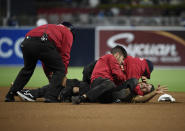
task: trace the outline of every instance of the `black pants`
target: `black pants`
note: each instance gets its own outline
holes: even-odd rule
[[[132,78],[122,83],[121,85],[117,86],[118,90],[124,89],[128,88],[133,92],[138,83],[138,79],[134,78]]]
[[[82,95],[87,93],[88,92],[88,97],[90,100],[90,102],[95,102],[97,101],[103,103],[109,103],[113,102],[117,99],[119,99],[122,101],[126,102],[130,102],[133,96],[135,96],[135,95],[132,90],[137,86],[138,82],[138,80],[133,78],[128,80],[115,88],[114,86],[110,86],[113,82],[107,79],[99,78],[95,80],[97,81],[92,82],[95,84],[90,87],[88,83],[86,82],[80,81],[76,79],[68,79],[66,84],[67,86],[66,88],[62,89],[62,92],[66,92],[64,91],[67,90],[71,90],[70,92],[72,92],[73,87],[79,87],[79,95]],[[46,93],[49,88],[49,85],[46,85],[41,88],[30,90],[32,95],[36,98],[40,98],[44,97]],[[71,96],[73,95],[67,91],[65,91],[69,93],[66,94],[64,93],[65,96]],[[100,84],[102,86],[97,86]],[[91,90],[89,93],[88,91],[90,90],[91,88]],[[108,87],[109,88],[104,88],[104,87]],[[106,80],[108,81],[105,81]],[[97,94],[98,93],[100,94]]]
[[[63,63],[62,59],[54,44],[55,43],[53,43],[49,41],[41,42],[40,38],[36,37],[32,37],[34,38],[27,38],[22,42],[21,47],[23,55],[24,62],[24,66],[19,73],[13,85],[10,90],[11,91],[14,93],[17,91],[22,90],[29,80],[33,73],[36,66],[38,60],[41,60],[49,70],[53,72],[53,74],[51,80],[49,84],[49,88],[46,93],[45,98],[57,98],[58,94],[60,93],[61,87],[61,83],[62,79],[65,75],[65,67]]]
[[[80,81],[76,79],[67,79],[66,84],[66,88],[62,89],[63,92],[65,96],[68,95],[68,96],[77,95],[82,95],[87,92],[90,88],[89,86],[90,86],[87,82],[83,81]],[[78,87],[79,89],[79,93],[75,94],[73,94],[73,87]],[[71,91],[70,92],[72,93],[69,93],[69,91],[70,89]],[[67,94],[65,94],[66,91]]]
[[[85,83],[86,81],[89,85],[91,82],[91,77],[92,73],[97,61],[93,61],[95,62],[92,62],[86,66],[84,67],[83,72],[83,78],[82,78]]]
[[[126,95],[121,93],[124,93],[123,90],[124,89],[129,88],[131,91],[132,92],[136,86],[138,82],[138,80],[134,78],[132,79],[127,80],[127,81],[122,83],[122,85],[116,87],[116,86],[111,80],[99,77],[100,78],[95,79],[91,85],[91,89],[86,93],[87,97],[90,102],[95,102],[97,101],[103,103],[110,103],[114,101],[114,99],[117,99],[124,96]]]
[[[31,94],[35,97],[33,98],[41,98],[45,97],[47,90],[48,92],[49,86],[50,85],[46,85],[40,88],[30,90]]]
[[[79,91],[78,95],[82,95],[88,91],[89,89],[89,84],[86,82],[80,81],[76,79],[67,79],[66,85],[67,85],[66,87],[61,90],[63,96],[64,94],[67,97],[71,97],[73,95],[72,90],[73,92],[73,87],[79,87]],[[30,90],[31,94],[35,97],[33,98],[40,98],[45,97],[46,94],[48,89],[49,89],[49,85],[46,85],[40,88]]]
[[[111,80],[99,77],[100,78],[95,79],[91,85],[91,86],[90,90],[86,93],[87,97],[90,102],[97,102],[97,101],[101,102],[105,102],[111,98],[112,100],[111,94],[115,89],[116,91],[116,85]]]
[[[134,90],[138,83],[138,80],[136,78],[132,78],[128,80],[127,81],[122,83],[122,84],[117,87],[118,89],[118,90],[113,92],[112,94],[113,100],[120,99],[122,101],[126,102],[130,102],[135,95],[136,95],[134,91]]]

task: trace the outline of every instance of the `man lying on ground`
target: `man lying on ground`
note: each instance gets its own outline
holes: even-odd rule
[[[151,99],[158,94],[162,94],[167,90],[166,86],[161,86],[159,85],[155,90],[153,85],[148,83],[142,82],[141,81],[138,85],[140,86],[142,92],[143,90],[144,94],[143,96],[139,95],[138,95],[134,92],[132,92],[129,88],[125,88],[119,91],[116,91],[111,94],[100,97],[96,102],[107,103],[113,103],[111,102],[117,103],[124,102],[131,103],[136,102],[134,103],[144,102],[142,103],[147,102]],[[87,92],[90,88],[88,83],[83,81],[80,81],[76,79],[70,79],[67,84],[65,90],[63,89],[59,96],[61,102],[71,102],[72,95],[73,96],[77,96],[82,95]],[[22,90],[21,93],[24,95],[19,95],[23,100],[28,101],[36,101],[37,98],[43,98],[49,86],[47,85],[41,88],[29,90],[27,89]],[[87,100],[86,102],[88,102]],[[102,98],[103,97],[105,98]]]
[[[90,93],[92,97],[97,97],[107,90],[114,89],[112,88],[116,87],[115,83],[117,84],[121,84],[124,80],[125,82],[125,76],[120,66],[121,62],[122,63],[124,56],[125,58],[126,51],[123,47],[119,46],[115,46],[111,51],[111,54],[104,55],[104,56],[99,59],[95,66],[99,63],[103,64],[105,66],[100,66],[102,67],[98,68],[104,72],[108,72],[105,74],[106,78],[100,77],[98,77],[94,83],[96,85],[100,82],[105,84],[106,82],[106,88],[104,85],[103,88],[98,88],[98,92],[96,92],[96,88],[93,88],[95,92],[91,93]],[[17,94],[22,97],[26,96],[20,90],[19,92],[18,90]],[[93,86],[92,83],[91,86]],[[32,96],[31,94],[30,96]]]
[[[90,88],[89,87],[90,81],[90,77],[95,66],[96,62],[94,62],[88,65],[89,66],[84,67],[83,74],[83,81],[79,81],[75,79],[68,79],[66,82],[66,88],[63,89],[60,95],[61,100],[64,101],[71,101],[71,96],[74,95],[82,95],[87,92]],[[23,90],[23,91],[19,93],[23,98],[29,101],[35,101],[36,98],[44,97],[46,90],[47,92],[48,85],[42,88],[31,90]],[[126,82],[121,86],[124,86],[124,89],[120,93],[117,91],[115,91],[114,96],[114,100],[112,100],[112,98],[111,93],[106,93],[109,95],[102,95],[101,99],[103,100],[100,102],[107,102],[108,98],[110,103],[111,102],[118,100],[122,101],[125,95],[126,90],[125,88],[129,88],[130,87],[130,83],[132,83],[132,81],[130,80]],[[142,91],[146,90],[146,86],[147,85],[143,83],[142,85],[146,85],[144,86],[137,86],[137,88],[143,87]],[[152,91],[148,89],[146,93],[144,94],[146,94]],[[130,96],[134,96],[135,92],[134,94],[132,90],[132,95],[128,95]],[[147,78],[143,79],[146,83],[146,79]],[[121,96],[119,95],[122,94]],[[140,96],[139,98],[141,98]],[[143,98],[145,98],[144,96]]]
[[[104,102],[105,95],[108,99],[108,96],[113,92],[118,91],[126,87],[126,88],[130,88],[131,92],[136,92],[137,94],[142,96],[144,94],[141,90],[137,84],[138,84],[138,80],[143,76],[144,76],[149,79],[150,79],[151,72],[153,71],[153,63],[150,61],[146,59],[139,58],[130,56],[127,56],[127,52],[124,48],[120,46],[116,46],[111,50],[111,54],[108,54],[103,56],[99,58],[94,68],[92,73],[91,78],[90,90],[84,94],[80,96],[73,97],[72,102],[78,104],[81,102],[88,101],[92,102],[96,101],[101,98]]]

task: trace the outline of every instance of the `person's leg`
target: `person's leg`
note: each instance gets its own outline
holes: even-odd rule
[[[137,80],[139,79],[133,78],[132,78],[126,81],[126,88],[128,88],[132,91],[130,92],[133,92],[139,81]]]
[[[90,102],[95,102],[97,99],[98,98],[103,94],[114,89],[116,86],[112,81],[108,79],[98,78],[96,79],[95,79],[91,85],[91,88],[86,94],[87,97]]]
[[[133,95],[130,91],[130,90],[128,87],[127,89],[123,89],[119,91],[116,91],[112,93],[113,99],[114,102],[118,103],[123,102],[128,102],[126,103],[131,102]]]
[[[82,95],[86,93],[90,90],[90,85],[86,82],[82,82],[84,81],[80,82],[79,89],[79,95]]]
[[[83,78],[82,79],[83,81],[88,83],[89,85],[91,81],[91,75],[93,71],[94,67],[95,66],[97,61],[93,61],[95,62],[92,62],[86,66],[84,68],[82,74],[83,72]]]
[[[66,83],[66,87],[62,89],[62,90],[60,94],[60,100],[63,102],[69,102],[71,101],[71,97],[73,96],[82,95],[87,92],[90,88],[88,83],[86,82],[80,81],[76,79],[67,79]]]
[[[23,100],[28,101],[34,101],[38,98],[40,98],[44,97],[49,87],[49,85],[47,85],[40,88],[34,89],[29,90],[31,89],[24,89],[20,91],[17,91],[18,96]]]
[[[24,66],[20,71],[15,80],[8,93],[5,98],[5,101],[8,102],[14,101],[14,96],[18,90],[19,91],[22,90],[29,80],[33,73],[36,66],[37,60],[37,56],[38,52],[37,45],[34,41],[24,40],[22,44],[21,43],[21,47],[23,55],[24,62]]]
[[[114,101],[112,93],[113,90],[109,90],[111,91],[108,91],[104,93],[99,97],[97,101],[101,103],[110,103],[114,102],[113,99]]]
[[[46,85],[40,88],[36,89],[34,89],[30,90],[30,92],[34,97],[35,98],[40,98],[44,97],[49,87],[49,85]]]
[[[79,87],[80,81],[76,79],[67,79],[66,83],[66,87],[62,89],[59,96],[60,96],[60,101],[63,102],[70,102],[71,100],[71,98],[73,94],[73,87]]]
[[[117,87],[118,90],[116,90],[112,93],[113,97],[113,100],[116,101],[123,102],[121,101],[126,102],[130,102],[131,98],[133,97],[133,93],[131,92],[133,92],[135,87],[137,86],[138,82],[138,80],[134,78],[132,78],[128,80],[127,81],[122,83],[122,84]]]
[[[58,98],[60,92],[63,87],[61,85],[63,77],[64,79],[65,73],[65,66],[62,60],[62,58],[56,48],[54,44],[48,41],[47,41],[41,45],[41,52],[39,56],[39,58],[45,65],[45,66],[53,72],[53,74],[49,84],[49,87],[44,97],[45,97],[45,102],[56,102],[58,101],[57,97]]]
[[[77,98],[73,97],[72,100],[73,104],[79,104],[82,100],[82,102],[88,100],[90,102],[96,102],[100,96],[107,92],[112,91],[116,86],[111,80],[102,78],[99,78],[95,79],[91,85],[91,86],[90,90],[86,93],[79,97],[75,97]]]

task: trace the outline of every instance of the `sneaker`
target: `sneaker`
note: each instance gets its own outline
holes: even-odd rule
[[[62,90],[59,95],[59,101],[62,102],[71,102],[71,98],[72,94],[70,95],[65,95],[63,91],[64,90]]]
[[[116,99],[115,98],[114,103],[121,103],[121,100],[120,99]]]
[[[17,91],[17,93],[22,100],[27,101],[34,102],[36,100],[32,94],[31,94],[30,90],[20,90],[22,91]]]
[[[62,102],[68,103],[71,102],[71,96],[64,96],[61,92],[59,96],[59,101]]]
[[[81,102],[81,96],[72,96],[72,103],[75,104],[80,104]]]
[[[9,91],[6,96],[5,98],[5,102],[15,102],[14,95],[15,97],[15,93]]]

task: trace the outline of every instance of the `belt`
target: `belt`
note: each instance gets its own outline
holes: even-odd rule
[[[28,40],[34,40],[42,42],[41,37],[37,37],[33,36],[35,37],[30,36],[26,36],[25,39]],[[46,41],[48,41],[54,45],[56,48],[55,42],[51,40],[50,39],[49,37]]]
[[[37,40],[42,41],[41,38],[42,37],[32,36],[34,37],[30,36],[26,36],[25,39],[28,40]],[[55,43],[52,39],[51,40],[49,36],[46,41],[48,41],[52,43]]]
[[[37,40],[41,41],[41,37],[36,37],[26,36],[25,39],[28,40]]]

